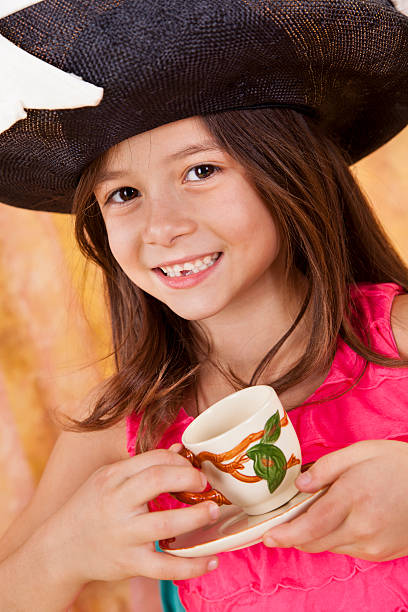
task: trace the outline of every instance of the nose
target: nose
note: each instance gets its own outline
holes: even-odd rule
[[[185,206],[176,198],[172,199],[169,196],[165,197],[151,199],[147,203],[148,212],[143,233],[143,240],[145,244],[157,244],[163,246],[171,246],[177,238],[193,233],[197,226],[192,216],[185,212]]]

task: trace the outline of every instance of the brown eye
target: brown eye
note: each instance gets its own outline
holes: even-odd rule
[[[194,167],[189,170],[186,176],[191,182],[195,182],[209,178],[218,171],[220,170],[218,167],[211,164],[201,164],[203,165],[198,165]]]
[[[115,203],[122,203],[131,200],[135,197],[138,192],[138,190],[128,186],[126,186],[117,190],[110,195],[109,200]]]

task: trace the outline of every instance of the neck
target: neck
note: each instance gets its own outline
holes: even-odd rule
[[[263,285],[254,287],[252,292],[247,292],[245,296],[217,315],[199,323],[210,339],[212,349],[211,360],[225,368],[231,368],[237,376],[248,383],[255,369],[265,355],[282,337],[290,328],[298,316],[306,295],[306,280],[298,273],[290,283],[270,277]],[[266,374],[268,379],[276,378],[294,364],[305,348],[307,324],[307,312],[273,359],[272,372],[269,368]],[[208,363],[204,363],[202,378],[208,382],[214,374],[215,367]]]
[[[217,367],[230,368],[246,385],[251,382],[251,378],[256,368],[266,354],[292,326],[300,311],[307,293],[307,284],[305,279],[299,276],[291,291],[285,293],[275,293],[282,296],[286,294],[286,299],[264,299],[264,294],[258,296],[256,301],[252,301],[247,313],[238,312],[235,317],[219,317],[200,325],[206,332],[212,343],[211,359],[202,363],[198,385],[196,392],[186,403],[186,409],[192,416],[196,416],[212,404],[237,390],[233,383],[227,380]],[[310,326],[309,313],[307,309],[304,315],[255,384],[269,384],[290,370],[305,352]],[[290,410],[304,402],[324,381],[331,367],[327,366],[324,370],[312,374],[283,392],[279,393],[279,397],[286,410]]]

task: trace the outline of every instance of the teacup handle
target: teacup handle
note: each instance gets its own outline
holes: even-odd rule
[[[202,492],[174,492],[170,494],[180,502],[192,505],[205,501],[213,501],[219,505],[231,505],[231,503],[222,493],[215,489],[212,488]],[[201,466],[195,455],[189,450],[183,446],[183,447],[178,453],[187,459],[188,459],[193,466],[199,469]]]

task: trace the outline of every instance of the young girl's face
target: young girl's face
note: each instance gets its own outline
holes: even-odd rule
[[[279,236],[271,215],[249,181],[242,166],[216,145],[200,118],[193,117],[165,125],[126,140],[111,150],[100,172],[95,191],[106,226],[111,250],[122,269],[137,286],[164,303],[179,316],[189,320],[204,320],[247,302],[251,293],[270,290],[274,275],[281,273],[279,259]]]

